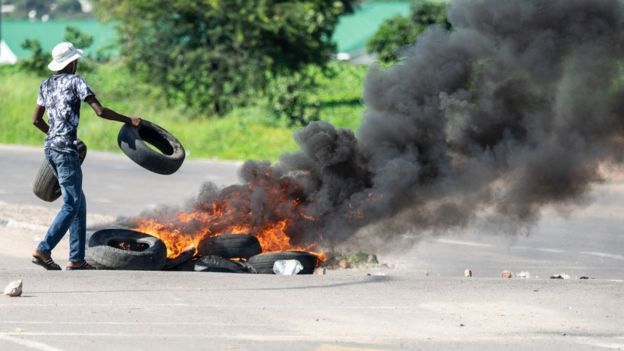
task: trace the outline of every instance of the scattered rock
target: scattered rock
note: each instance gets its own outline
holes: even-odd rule
[[[524,271],[523,272],[519,272],[516,276],[518,278],[526,279],[530,279],[531,277],[531,276],[530,272]]]
[[[505,279],[513,278],[513,273],[510,271],[502,271],[500,275],[502,279],[503,278],[507,278]]]
[[[22,288],[23,284],[21,279],[19,280],[13,281],[8,284],[4,290],[4,295],[6,295],[12,297],[18,297],[22,295]]]
[[[464,272],[464,277],[469,278],[473,276],[473,274],[471,270],[470,269],[466,269]]]
[[[326,269],[325,267],[317,267],[314,271],[313,275],[325,275],[327,270]]]
[[[568,274],[562,273],[558,273],[560,274],[551,275],[550,278],[551,279],[570,279],[570,276]]]
[[[577,279],[585,280],[589,279],[591,279],[587,276],[582,276]]]
[[[349,262],[345,259],[343,259],[338,262],[338,266],[343,269],[349,268],[350,267]]]

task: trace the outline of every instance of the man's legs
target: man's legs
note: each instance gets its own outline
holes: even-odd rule
[[[65,234],[81,211],[83,206],[84,196],[82,193],[82,174],[79,159],[77,153],[64,153],[49,149],[46,149],[46,155],[57,175],[63,197],[64,203],[60,211],[53,221],[45,237],[38,246],[37,251],[48,256]],[[79,230],[83,231],[83,238],[85,234],[86,225],[76,225],[76,234]],[[84,255],[84,245],[82,249],[72,247],[69,251],[76,251],[78,255],[81,249]],[[86,205],[83,213],[85,218],[86,216]],[[80,244],[81,240],[76,240],[76,244]],[[81,219],[86,224],[86,219]],[[84,238],[81,242],[84,244]],[[69,243],[73,246],[74,243]]]
[[[70,245],[69,260],[73,263],[79,263],[84,261],[85,254],[86,228],[86,201],[83,191],[80,192],[81,200],[81,205],[76,216],[74,218],[69,229],[70,233]]]

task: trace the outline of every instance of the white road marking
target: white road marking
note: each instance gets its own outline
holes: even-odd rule
[[[234,333],[230,335],[220,333],[216,334],[202,333],[172,334],[174,333],[125,333],[87,332],[83,333],[77,332],[23,332],[19,333],[11,332],[6,333],[0,333],[0,341],[4,337],[20,336],[41,337],[67,337],[90,338],[121,338],[125,339],[136,338],[140,339],[149,338],[180,339],[204,339],[213,340],[217,339],[226,340],[270,341],[298,341],[303,340],[325,342],[329,340],[335,340],[336,337],[320,335],[282,334],[273,335],[263,334],[250,334]],[[396,342],[396,336],[379,336],[369,337],[362,335],[345,336],[340,337],[340,342],[361,343],[365,342],[386,343]],[[39,348],[36,350],[47,351],[63,351],[55,348]],[[20,341],[26,341],[18,338],[11,338],[10,340],[16,339]]]
[[[607,253],[590,251],[581,252],[582,254],[595,256],[609,258],[619,260],[624,260],[624,256],[615,254],[611,254]]]
[[[464,241],[448,239],[437,239],[436,242],[447,244],[458,245],[468,246],[479,247],[495,247],[495,245],[479,243],[475,242]]]
[[[21,335],[22,333],[17,334],[13,333],[14,334],[8,333],[0,333],[0,340],[4,340],[7,341],[36,350],[45,351],[64,351],[41,342],[33,341],[20,338],[11,335]]]
[[[70,304],[57,303],[47,304],[40,304],[18,303],[13,304],[5,303],[0,303],[0,308],[8,308],[37,307],[41,308],[46,307],[58,308],[73,307],[104,307],[108,308],[113,307],[136,308],[173,307],[190,307],[194,309],[201,308],[241,309],[255,309],[259,308],[272,309],[309,309],[310,305],[221,305],[199,304],[123,304],[119,303],[109,304],[96,304],[92,303]],[[381,306],[359,305],[336,305],[334,306],[323,306],[322,309],[337,309],[356,310],[360,309],[365,310],[396,310],[398,306]],[[401,309],[419,308],[418,306],[406,305],[401,307]]]
[[[602,348],[620,350],[624,349],[624,343],[611,342],[603,340],[597,338],[585,337],[578,337],[576,341],[579,344],[598,347]],[[616,337],[612,339],[623,339],[624,337]]]
[[[9,228],[21,229],[25,229],[35,231],[47,231],[48,228],[43,226],[29,223],[25,222],[21,222],[10,219],[4,219],[0,218],[0,224],[1,226],[5,226]]]
[[[566,252],[564,250],[547,248],[532,247],[524,246],[514,246],[510,248],[513,249],[532,250],[533,250],[551,253],[562,253]]]
[[[109,199],[103,198],[98,198],[94,199],[95,202],[104,203],[109,203],[113,202]]]
[[[81,321],[77,322],[67,321],[58,321],[0,321],[0,324],[17,325],[89,325],[132,326],[136,326],[138,322],[119,322],[109,321],[111,322],[103,321],[98,322],[96,321]],[[141,322],[140,325],[159,326],[176,326],[180,325],[189,326],[239,326],[245,327],[262,326],[265,324],[257,323],[238,323],[216,322],[211,323],[207,322]]]

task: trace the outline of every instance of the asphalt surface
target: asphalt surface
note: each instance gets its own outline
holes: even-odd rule
[[[238,181],[237,172],[241,162],[208,161],[200,160],[186,161],[176,173],[166,176],[153,173],[142,168],[121,154],[88,151],[87,156],[82,166],[83,174],[83,190],[87,198],[89,212],[118,216],[134,216],[145,210],[161,204],[181,205],[187,200],[197,195],[202,183],[209,181],[221,186],[232,184]],[[0,145],[0,180],[0,202],[35,205],[50,208],[59,208],[59,202],[47,203],[37,198],[32,192],[32,185],[37,171],[44,159],[43,148]]]
[[[616,173],[592,192],[590,205],[563,216],[547,208],[542,219],[529,234],[511,236],[476,227],[442,235],[405,233],[406,242],[414,241],[414,247],[397,252],[378,252],[387,266],[328,271],[326,275],[292,277],[206,273],[93,271],[89,272],[46,272],[29,263],[28,253],[48,220],[31,213],[53,213],[60,204],[40,202],[31,192],[32,179],[43,158],[41,149],[0,145],[0,237],[0,288],[13,279],[24,279],[24,296],[19,298],[0,297],[0,351],[9,350],[217,350],[487,350],[624,350],[624,244],[621,211],[624,207],[624,178]],[[159,204],[180,204],[196,194],[202,182],[211,181],[223,186],[237,181],[238,163],[187,160],[178,173],[170,176],[153,175],[119,154],[90,152],[83,166],[89,211],[110,218],[135,215]],[[530,279],[500,279],[499,274],[504,269],[529,272]],[[570,280],[546,279],[557,272],[570,275]],[[62,264],[67,242],[63,242],[56,258]],[[465,268],[473,269],[474,279],[462,278]]]

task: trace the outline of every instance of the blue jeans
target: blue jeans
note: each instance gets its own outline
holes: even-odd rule
[[[73,262],[83,262],[85,254],[86,230],[86,202],[84,194],[82,190],[82,174],[79,157],[76,152],[60,152],[52,149],[46,148],[45,155],[57,176],[60,186],[64,202],[61,209],[53,221],[44,238],[39,244],[37,250],[48,255],[60,241],[69,229],[70,235],[70,243],[69,260]]]

